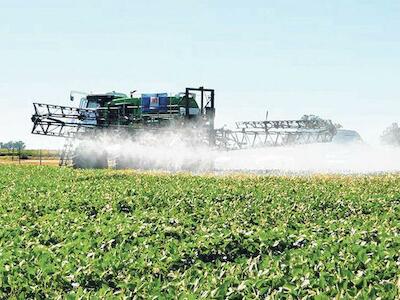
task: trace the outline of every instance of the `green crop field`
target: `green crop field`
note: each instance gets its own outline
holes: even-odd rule
[[[147,299],[156,297],[188,299],[209,298],[311,298],[320,299],[371,298],[392,299],[399,298],[400,280],[400,175],[346,177],[324,176],[308,177],[204,176],[156,174],[106,170],[79,170],[51,167],[0,165],[0,298],[130,298],[134,296]]]

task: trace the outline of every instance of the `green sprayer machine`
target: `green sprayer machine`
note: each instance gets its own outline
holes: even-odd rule
[[[104,94],[88,94],[77,92],[71,92],[70,99],[80,98],[80,107],[71,107],[40,103],[34,103],[34,113],[32,117],[33,126],[32,133],[42,135],[65,137],[65,143],[60,159],[60,165],[72,165],[77,168],[107,168],[111,166],[110,160],[114,160],[113,167],[118,168],[146,168],[141,159],[125,155],[124,149],[112,158],[105,147],[97,145],[94,150],[89,144],[107,135],[109,144],[127,140],[140,142],[140,138],[144,135],[151,135],[157,148],[157,140],[162,140],[170,135],[178,135],[183,142],[193,147],[207,147],[208,149],[226,151],[262,147],[291,145],[298,144],[331,142],[333,137],[336,133],[336,129],[331,121],[318,118],[300,119],[302,120],[254,121],[237,122],[234,129],[220,128],[215,128],[214,122],[215,116],[215,94],[214,89],[200,88],[186,88],[184,92],[173,95],[165,93],[151,93],[134,96],[136,92],[131,92],[129,96],[122,93],[112,92]]]

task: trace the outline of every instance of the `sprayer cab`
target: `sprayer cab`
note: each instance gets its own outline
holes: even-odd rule
[[[81,100],[80,108],[95,109],[97,117],[97,124],[100,126],[109,126],[113,125],[136,126],[137,124],[148,125],[148,124],[165,126],[173,124],[183,120],[198,121],[208,121],[209,125],[214,123],[209,120],[214,118],[214,95],[213,90],[209,90],[202,88],[195,89],[187,88],[186,91],[175,95],[169,95],[166,93],[145,93],[138,97],[128,96],[124,94],[115,92],[104,94],[96,94],[88,95]],[[199,102],[196,98],[196,92],[200,92]],[[211,94],[206,98],[205,93]]]
[[[97,109],[97,108],[105,106],[105,104],[117,98],[126,98],[126,95],[122,94],[117,95],[113,93],[109,93],[107,94],[93,94],[89,95],[82,99],[80,106],[83,108],[90,108]]]

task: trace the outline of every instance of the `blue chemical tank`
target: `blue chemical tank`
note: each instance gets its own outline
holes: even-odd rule
[[[142,94],[141,96],[141,100],[142,112],[145,113],[150,113],[167,112],[168,108],[168,94],[166,93],[151,93],[149,94]]]

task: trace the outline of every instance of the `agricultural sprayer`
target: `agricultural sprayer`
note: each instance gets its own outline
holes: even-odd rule
[[[157,142],[157,137],[165,136],[171,133],[183,133],[179,135],[190,147],[205,146],[214,150],[237,150],[249,148],[311,143],[322,143],[331,141],[336,132],[335,127],[330,120],[315,119],[237,122],[235,129],[218,128],[214,127],[215,111],[215,94],[213,89],[200,88],[186,88],[184,92],[173,95],[165,93],[142,94],[138,96],[133,92],[129,95],[114,92],[103,94],[88,94],[76,92],[71,92],[70,99],[80,98],[80,107],[71,107],[39,103],[34,103],[34,113],[32,117],[33,126],[32,133],[42,135],[65,137],[65,143],[60,160],[60,165],[72,165],[78,168],[108,168],[110,159],[109,154],[106,149],[93,149],[89,147],[87,141],[93,141],[105,135],[111,137],[115,141],[128,139],[134,141],[144,134],[152,134]],[[114,159],[116,168],[144,168],[143,163],[138,159],[127,157],[122,150]]]

